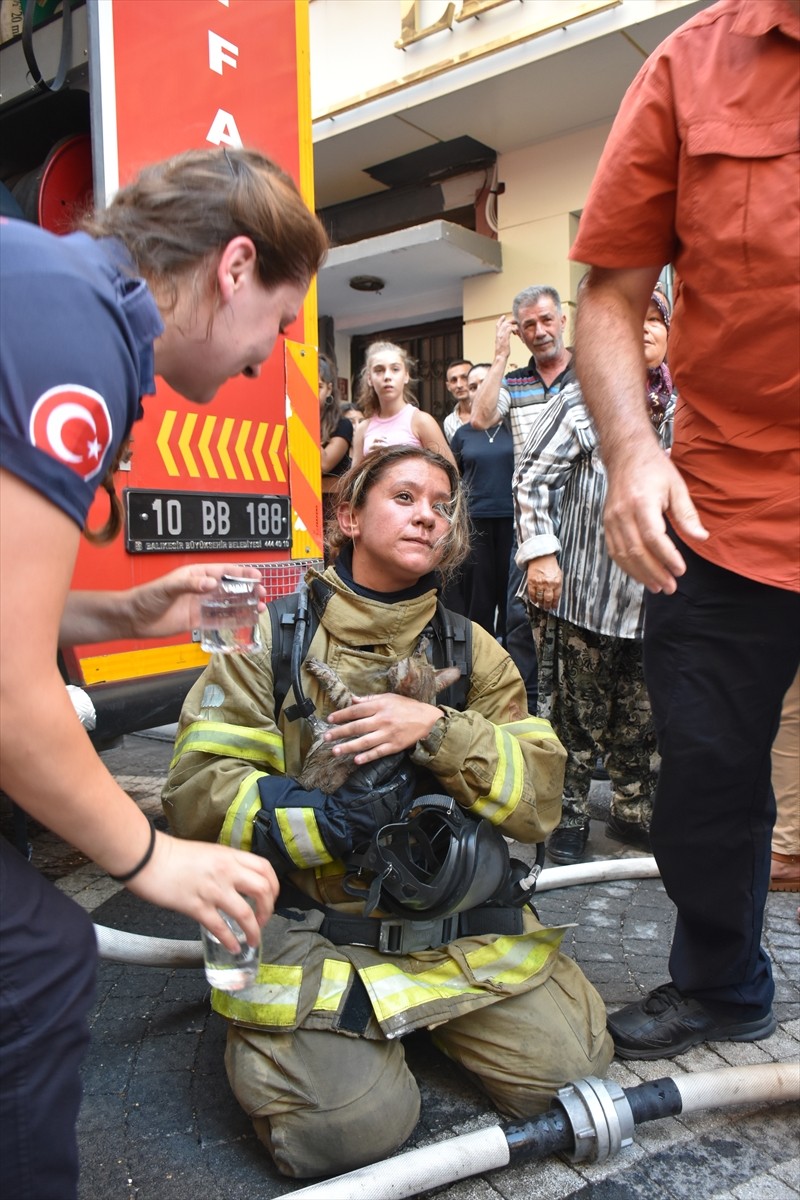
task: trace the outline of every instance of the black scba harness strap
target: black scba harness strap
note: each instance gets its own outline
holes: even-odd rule
[[[318,600],[314,593],[305,588],[297,592],[274,599],[268,605],[272,631],[272,650],[271,659],[273,675],[274,712],[276,721],[290,687],[294,683],[298,703],[287,708],[285,715],[291,722],[314,711],[313,706],[298,690],[299,670],[307,655],[310,644],[319,622]],[[457,667],[460,672],[459,679],[438,695],[440,702],[461,712],[466,708],[472,668],[472,628],[469,619],[447,609],[437,600],[436,612],[429,626],[423,631],[430,643],[428,652],[434,668]]]
[[[523,932],[523,911],[521,907],[487,905],[434,920],[364,917],[342,914],[317,902],[284,878],[276,911],[287,919],[298,919],[298,915],[310,910],[321,911],[325,916],[318,932],[333,944],[367,946],[387,955],[402,955],[441,947],[461,937],[470,936],[519,934]]]
[[[522,934],[524,927],[522,908],[534,910],[531,901],[543,860],[543,845],[535,869],[509,855],[508,846],[501,833],[486,821],[469,818],[452,797],[432,795],[413,799],[405,815],[382,828],[344,863],[348,873],[342,884],[345,892],[362,900],[364,916],[354,916],[323,905],[284,879],[277,911],[286,918],[297,920],[300,913],[314,910],[324,914],[319,933],[334,944],[366,946],[392,956],[438,948],[464,936]],[[370,915],[378,907],[387,915]]]

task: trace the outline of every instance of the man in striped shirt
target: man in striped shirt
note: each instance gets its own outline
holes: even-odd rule
[[[497,321],[494,359],[481,388],[473,400],[470,421],[475,429],[489,429],[506,417],[512,432],[515,462],[519,467],[530,430],[543,405],[555,396],[572,376],[572,356],[564,342],[566,318],[558,291],[549,285],[535,285],[525,289],[514,298],[511,318],[503,314]],[[538,665],[529,619],[523,600],[518,596],[523,576],[515,561],[516,538],[512,546],[508,590],[506,648],[524,680],[530,713],[536,713],[538,700]],[[511,347],[511,335],[516,333],[531,355],[528,365],[506,373]]]

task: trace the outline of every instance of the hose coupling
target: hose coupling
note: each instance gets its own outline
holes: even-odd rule
[[[591,1161],[602,1162],[633,1142],[634,1119],[631,1108],[623,1089],[613,1081],[590,1076],[569,1084],[558,1090],[556,1100],[564,1110],[572,1127],[575,1148],[564,1153],[572,1162]]]

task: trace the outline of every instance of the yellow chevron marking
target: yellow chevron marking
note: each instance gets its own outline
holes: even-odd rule
[[[198,448],[209,478],[217,479],[220,476],[210,452],[209,443],[217,420],[217,416],[207,416],[204,421],[198,444]]]
[[[200,474],[190,446],[191,439],[197,419],[196,412],[186,415],[181,433],[178,440],[178,444],[190,478],[198,478]]]
[[[247,480],[254,480],[254,475],[245,452],[246,444],[252,424],[251,420],[244,420],[242,424],[241,430],[236,441],[235,450],[237,458],[242,469],[243,478]]]
[[[281,460],[278,454],[278,449],[283,431],[283,426],[277,425],[270,443],[269,455],[270,461],[274,469],[276,480],[282,483],[286,481],[286,477]]]
[[[224,420],[217,448],[226,478],[236,480],[236,473],[227,448],[233,429],[235,423],[233,418],[228,417]]]
[[[270,482],[271,478],[267,465],[263,457],[262,450],[268,428],[267,423],[259,423],[252,448],[252,455],[261,480]]]
[[[156,441],[157,446],[168,474],[177,477],[180,473],[169,446],[169,441],[177,415],[176,410],[166,410]]]

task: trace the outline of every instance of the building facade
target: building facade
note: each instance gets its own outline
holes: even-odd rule
[[[492,359],[495,323],[520,289],[535,283],[553,283],[571,309],[582,269],[567,260],[584,200],[621,97],[646,57],[666,36],[711,0],[365,0],[310,0],[312,104],[316,201],[334,246],[318,282],[321,341],[336,357],[341,375],[352,378],[370,337],[387,333],[420,351],[422,405],[440,418],[447,403],[442,381],[445,359],[462,354],[475,362]],[[528,354],[517,342],[520,363]]]

